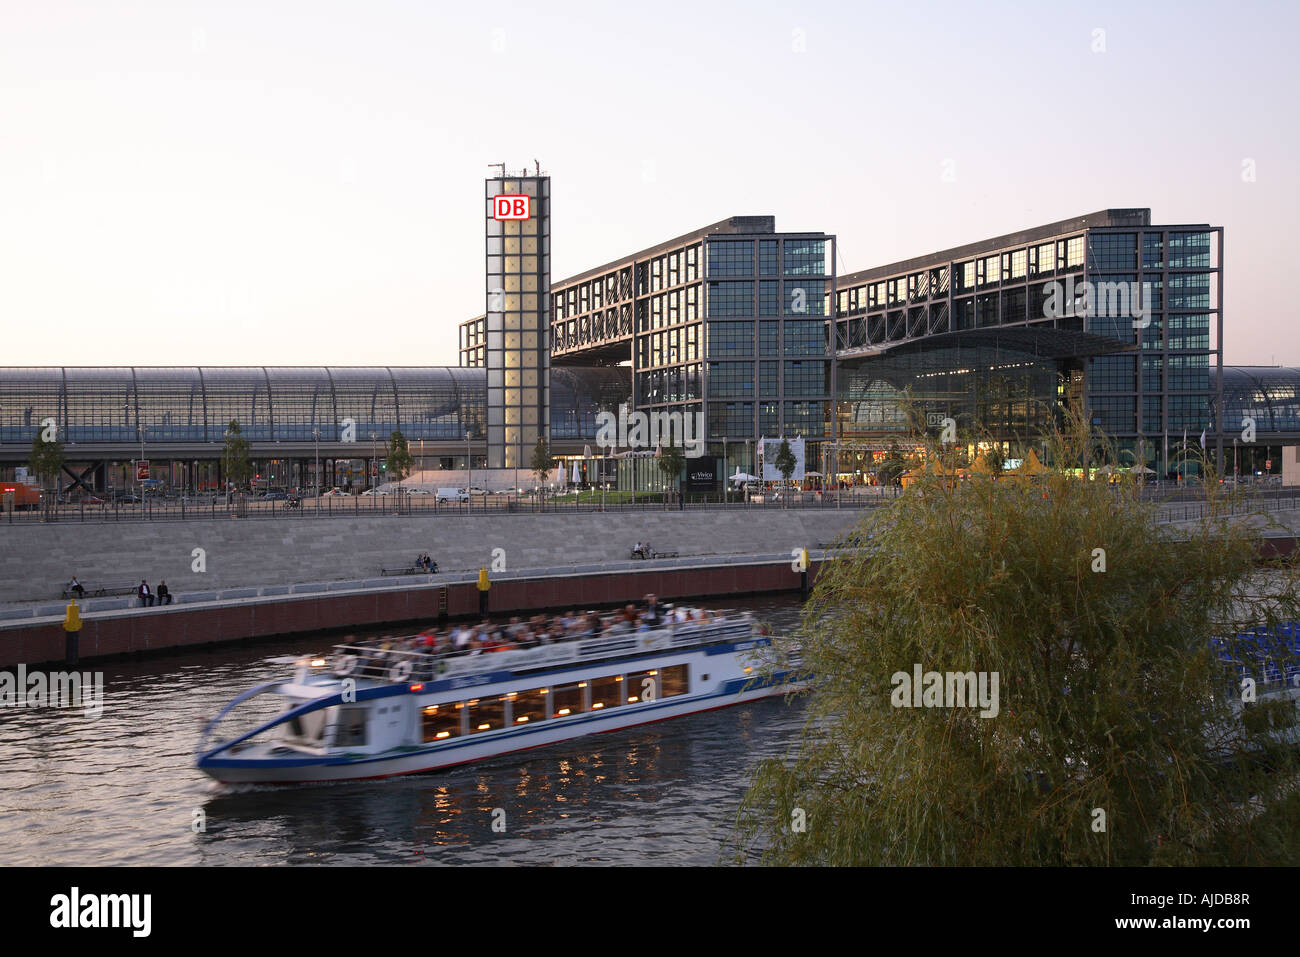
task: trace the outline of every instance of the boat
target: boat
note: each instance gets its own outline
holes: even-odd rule
[[[797,652],[777,669],[764,669],[772,639],[749,615],[717,614],[705,619],[680,621],[670,612],[647,631],[623,626],[537,647],[470,654],[431,650],[414,639],[375,639],[338,645],[329,657],[276,660],[295,665],[292,679],[262,683],[238,696],[205,725],[196,754],[196,767],[219,781],[230,783],[301,783],[382,778],[438,770],[586,736],[689,715],[797,690],[803,683]],[[250,729],[214,743],[219,725],[267,693],[282,698],[280,712]]]

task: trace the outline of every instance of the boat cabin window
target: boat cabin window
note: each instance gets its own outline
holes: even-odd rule
[[[552,706],[552,714],[557,718],[584,713],[585,707],[586,681],[578,684],[559,686],[553,689]]]
[[[594,678],[591,683],[591,709],[595,711],[618,706],[623,703],[622,689],[623,675],[618,675]]]
[[[541,688],[507,695],[511,700],[513,707],[513,723],[517,725],[526,724],[546,720],[548,716],[547,699],[547,689]]]
[[[631,703],[646,703],[658,700],[659,696],[659,675],[658,670],[649,670],[630,673],[626,676],[626,702]]]
[[[447,704],[425,707],[422,711],[423,738],[426,743],[461,736],[461,716],[464,704],[457,702]]]
[[[366,745],[366,709],[362,707],[343,707],[339,709],[334,743],[336,747],[361,746]]]
[[[506,696],[495,696],[490,698],[474,699],[466,703],[469,710],[469,729],[471,734],[501,729],[505,726]]]
[[[689,693],[689,666],[684,664],[661,668],[660,683],[660,689],[661,697],[671,697]]]

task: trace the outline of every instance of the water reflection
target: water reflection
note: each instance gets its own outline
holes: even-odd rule
[[[92,720],[79,709],[0,708],[0,753],[6,758],[0,779],[0,864],[255,864],[716,863],[752,766],[762,757],[783,753],[802,727],[802,708],[773,699],[558,744],[448,771],[376,781],[282,787],[218,785],[192,768],[200,726],[240,691],[285,673],[272,657],[326,650],[331,640],[297,640],[244,648],[205,649],[151,660],[92,666],[104,672],[104,713]],[[730,602],[786,627],[798,616],[793,599]],[[201,811],[206,830],[193,832],[196,811]]]

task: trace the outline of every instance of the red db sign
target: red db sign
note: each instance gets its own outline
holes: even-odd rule
[[[531,213],[531,197],[526,195],[498,195],[493,198],[493,219],[501,221],[529,220]]]

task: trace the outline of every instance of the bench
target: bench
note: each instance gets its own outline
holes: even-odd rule
[[[134,595],[139,586],[139,582],[130,580],[93,583],[81,582],[86,597],[100,597],[110,595]],[[62,587],[62,598],[74,598],[74,593],[66,583]]]
[[[630,553],[631,559],[643,559],[674,558],[679,557],[678,551],[659,551],[651,549],[648,555],[634,549]]]
[[[429,574],[437,573],[438,567],[436,560],[432,560],[432,569],[429,573],[423,568],[412,563],[407,563],[390,565],[386,565],[381,568],[381,577],[392,577],[406,575]]]

